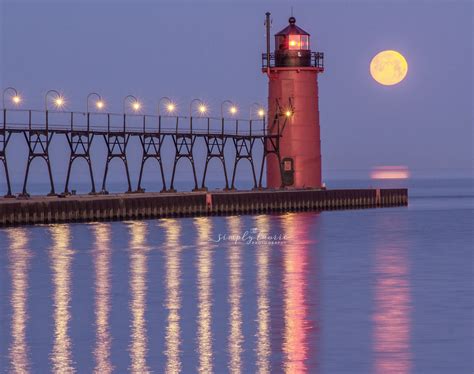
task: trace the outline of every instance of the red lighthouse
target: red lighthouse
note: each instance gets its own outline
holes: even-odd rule
[[[269,23],[270,13],[267,13],[267,53],[263,54],[263,71],[269,76],[268,121],[267,129],[270,134],[280,134],[279,141],[280,161],[275,157],[268,157],[267,164],[267,187],[272,188],[286,187],[305,188],[318,188],[322,187],[321,172],[321,154],[319,108],[318,99],[318,74],[324,71],[323,53],[311,52],[310,45],[310,35],[298,26],[294,17],[289,17],[289,25],[275,35],[275,52],[270,54]]]

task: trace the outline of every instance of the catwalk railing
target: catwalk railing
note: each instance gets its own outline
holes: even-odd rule
[[[278,114],[272,122],[272,132],[268,133],[265,118],[245,120],[229,118],[165,116],[130,114],[96,113],[3,109],[0,126],[0,161],[4,164],[8,198],[13,196],[6,153],[12,134],[22,134],[28,147],[28,155],[22,191],[20,195],[28,196],[27,185],[32,161],[39,157],[46,162],[51,187],[50,195],[56,194],[49,149],[55,135],[66,136],[70,151],[67,173],[63,195],[69,194],[69,183],[73,164],[76,159],[82,158],[87,162],[91,181],[91,193],[96,193],[91,154],[91,145],[96,137],[102,137],[107,150],[107,155],[100,193],[107,194],[107,179],[110,162],[116,158],[124,163],[128,188],[127,192],[143,192],[142,183],[145,162],[151,158],[158,161],[163,186],[162,192],[175,192],[174,183],[178,162],[182,159],[186,159],[191,163],[195,190],[206,189],[206,176],[210,160],[217,157],[222,163],[226,189],[235,189],[236,168],[239,162],[244,159],[250,162],[254,188],[262,188],[262,180],[266,158],[271,154],[275,154],[280,161],[279,146],[280,130],[288,119]],[[139,176],[136,189],[132,189],[127,156],[127,147],[131,137],[139,138],[142,150],[142,156]],[[169,189],[167,186],[162,158],[162,147],[165,140],[172,139],[175,153]],[[199,188],[195,164],[194,146],[197,139],[203,139],[206,146],[206,157],[204,169]],[[228,144],[235,150],[231,182],[227,173],[225,149]],[[261,142],[263,147],[258,180],[256,173],[255,142]]]

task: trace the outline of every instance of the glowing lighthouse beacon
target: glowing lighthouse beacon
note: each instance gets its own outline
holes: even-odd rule
[[[319,108],[318,99],[318,74],[324,71],[323,53],[311,52],[310,45],[310,35],[298,26],[294,17],[289,17],[289,25],[275,35],[275,52],[270,54],[270,13],[266,13],[267,51],[262,57],[262,70],[269,76],[268,115],[267,131],[271,134],[280,134],[279,141],[280,160],[276,157],[267,157],[267,187],[272,188],[286,187],[303,188],[318,188],[322,187],[321,172],[321,154]]]

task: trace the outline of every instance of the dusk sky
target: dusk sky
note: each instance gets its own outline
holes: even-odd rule
[[[256,101],[267,104],[267,77],[261,71],[261,54],[265,48],[264,16],[266,11],[272,12],[272,35],[286,26],[293,5],[297,24],[311,34],[311,49],[325,53],[325,71],[319,78],[323,167],[325,177],[349,175],[360,172],[364,177],[372,167],[379,165],[407,165],[414,176],[472,176],[473,154],[473,6],[471,1],[274,1],[42,1],[1,0],[1,28],[0,87],[15,86],[25,97],[24,107],[43,108],[43,95],[49,89],[60,89],[68,99],[68,109],[85,111],[85,98],[90,91],[100,92],[107,101],[109,111],[122,111],[122,98],[131,93],[144,100],[146,111],[154,114],[158,98],[165,95],[174,98],[185,116],[191,98],[203,98],[211,107],[214,115],[218,115],[221,101],[230,99],[238,103],[242,117],[248,117],[249,105]],[[385,49],[398,50],[408,60],[408,76],[396,86],[383,86],[375,82],[369,74],[369,64],[374,55]],[[18,157],[10,156],[13,179],[21,178],[23,174],[24,153],[18,153]],[[25,141],[18,137],[15,142]]]

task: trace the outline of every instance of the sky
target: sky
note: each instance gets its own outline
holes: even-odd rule
[[[473,175],[473,7],[472,1],[335,0],[327,1],[160,1],[121,0],[45,1],[0,0],[0,87],[15,86],[25,97],[24,107],[43,108],[43,94],[51,88],[63,91],[70,110],[85,110],[85,98],[89,92],[98,91],[105,98],[111,111],[121,112],[123,97],[132,93],[144,101],[146,112],[154,113],[158,99],[165,95],[173,98],[184,113],[193,97],[206,100],[214,114],[218,114],[222,100],[229,99],[237,103],[244,117],[253,102],[267,103],[267,76],[261,72],[261,54],[265,48],[264,16],[266,11],[272,12],[272,34],[285,27],[292,8],[298,25],[310,33],[312,50],[325,52],[325,72],[319,76],[323,171],[325,178],[359,175],[366,176],[373,167],[381,165],[406,165],[415,177],[468,177]],[[374,81],[369,74],[369,65],[373,56],[385,49],[397,50],[407,58],[409,69],[406,79],[396,86],[383,86]],[[9,150],[13,179],[22,180],[26,154]],[[63,143],[53,148],[57,173],[64,173]],[[140,158],[138,147],[132,156],[132,161]],[[19,138],[12,141],[20,147],[24,140]],[[112,169],[112,177],[121,171]],[[217,177],[220,170],[210,172]]]

